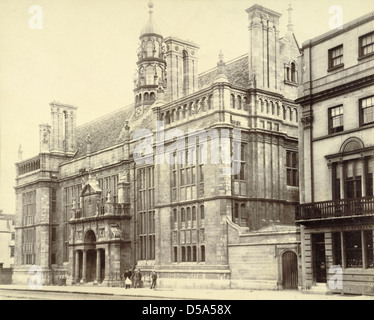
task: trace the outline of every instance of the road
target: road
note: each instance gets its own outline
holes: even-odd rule
[[[86,294],[77,293],[57,292],[48,292],[32,291],[10,290],[0,290],[0,300],[144,300],[169,300],[166,298],[160,298],[144,297],[143,299],[140,297],[113,295]]]

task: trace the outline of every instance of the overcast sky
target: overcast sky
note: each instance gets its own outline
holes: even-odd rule
[[[50,123],[50,103],[54,100],[75,105],[78,109],[78,126],[133,102],[133,75],[136,71],[137,51],[140,32],[148,20],[148,0],[0,0],[0,208],[9,213],[15,213],[14,183],[18,146],[22,144],[24,159],[36,155],[39,150],[39,123]],[[341,5],[344,24],[374,10],[374,0],[319,0],[315,1],[289,0],[154,0],[154,19],[165,37],[171,35],[190,40],[200,45],[199,73],[216,66],[220,49],[222,48],[226,62],[247,52],[248,43],[248,24],[245,9],[257,3],[281,13],[281,36],[286,32],[288,6],[292,3],[295,34],[300,45],[305,41],[329,30],[329,25],[332,15],[329,11],[332,5]],[[42,30],[31,29],[29,8],[34,5],[41,6],[43,17]]]

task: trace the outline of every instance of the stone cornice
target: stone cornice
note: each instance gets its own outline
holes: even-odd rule
[[[311,104],[342,95],[342,94],[354,91],[374,84],[374,75],[369,75],[369,76],[361,78],[357,80],[347,83],[313,94],[308,95],[298,98],[295,102],[303,106]]]

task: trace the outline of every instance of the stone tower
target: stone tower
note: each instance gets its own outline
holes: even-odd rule
[[[160,30],[153,20],[153,3],[151,0],[148,5],[149,9],[149,19],[146,25],[142,30],[139,38],[140,40],[140,45],[138,52],[137,72],[134,77],[134,81],[135,89],[134,88],[136,114],[139,116],[145,111],[156,101],[158,93],[162,88],[166,87],[166,63],[163,52],[163,37]]]
[[[279,30],[278,30],[280,14],[276,12],[256,4],[246,10],[249,20],[249,62],[250,74],[253,84],[256,88],[271,90],[278,90],[279,88],[280,75],[278,69],[280,63],[279,58]]]

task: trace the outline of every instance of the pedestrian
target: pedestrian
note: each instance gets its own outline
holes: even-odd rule
[[[151,281],[152,281],[150,289],[154,289],[156,288],[157,280],[157,273],[154,271],[152,271],[151,277]]]
[[[130,271],[129,269],[125,271],[124,276],[125,280],[127,278],[131,279],[132,278],[132,274],[131,269]]]
[[[125,289],[130,289],[132,284],[132,282],[129,277],[126,277],[125,282]]]
[[[142,275],[140,270],[138,269],[135,273],[135,288],[139,288],[141,287],[141,283]]]

